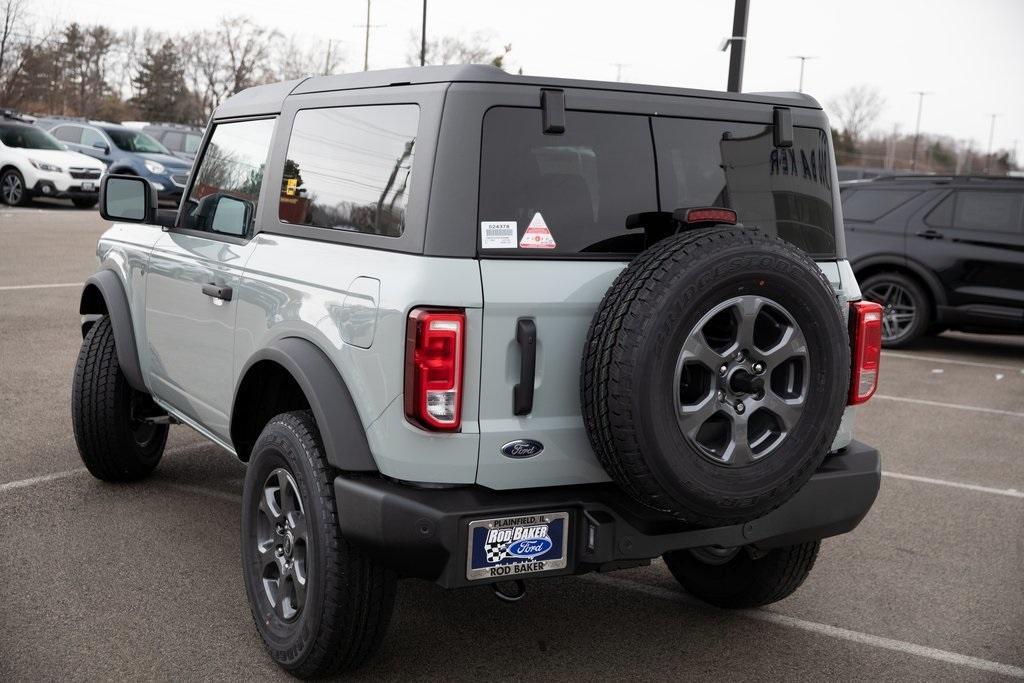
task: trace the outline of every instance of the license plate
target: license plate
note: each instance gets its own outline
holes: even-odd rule
[[[84,191],[91,191],[95,189],[95,187],[94,183],[90,182],[83,182],[81,185],[81,189]]]
[[[474,521],[469,524],[469,539],[467,557],[467,579],[472,580],[491,578],[513,578],[565,568],[567,564],[567,548],[569,529],[569,516],[567,512],[524,515]]]

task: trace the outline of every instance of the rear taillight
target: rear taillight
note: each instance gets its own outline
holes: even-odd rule
[[[460,310],[422,308],[412,310],[407,325],[405,382],[404,389],[406,416],[427,429],[443,431],[457,431],[461,425],[463,354],[465,327],[465,313]]]
[[[728,224],[736,225],[737,221],[737,214],[734,210],[716,207],[709,207],[705,208],[691,208],[686,210],[684,222],[688,224],[705,223]]]
[[[864,403],[874,394],[877,387],[882,339],[882,308],[878,303],[861,301],[850,304],[850,325],[852,352],[852,366],[849,405],[856,405]]]

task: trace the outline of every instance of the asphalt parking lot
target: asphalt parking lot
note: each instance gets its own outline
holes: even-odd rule
[[[452,593],[420,582],[401,583],[394,621],[381,653],[356,679],[415,679],[814,679],[986,680],[1024,676],[1024,338],[945,334],[909,351],[884,353],[880,392],[858,415],[856,437],[881,448],[885,475],[877,504],[855,533],[825,541],[817,566],[800,592],[766,609],[732,613],[697,604],[680,591],[662,563],[614,574],[533,582],[523,602],[503,605],[485,587]],[[0,680],[103,679],[267,679],[284,677],[264,654],[246,605],[238,560],[238,509],[244,467],[184,427],[173,428],[164,461],[154,477],[143,483],[116,487],[92,479],[82,468],[72,437],[69,409],[71,374],[79,346],[78,285],[94,268],[94,246],[105,225],[95,212],[40,205],[29,209],[0,208],[0,592]]]

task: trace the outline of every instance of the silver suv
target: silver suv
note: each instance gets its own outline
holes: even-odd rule
[[[852,440],[852,408],[872,396],[878,377],[880,307],[863,302],[847,262],[829,124],[817,102],[799,94],[733,94],[508,75],[491,67],[427,68],[329,76],[256,87],[230,98],[214,113],[178,211],[161,211],[146,179],[112,174],[103,181],[102,215],[116,222],[99,241],[99,270],[87,281],[81,300],[84,339],[74,378],[73,415],[77,445],[91,473],[107,481],[146,477],[160,461],[170,424],[185,423],[248,465],[242,509],[242,571],[256,626],[272,657],[295,676],[317,676],[359,666],[386,635],[397,577],[421,578],[451,589],[489,583],[503,600],[522,598],[525,579],[634,567],[660,557],[687,591],[717,606],[746,607],[780,600],[798,587],[813,566],[821,538],[852,531],[874,503],[880,476],[878,451]]]

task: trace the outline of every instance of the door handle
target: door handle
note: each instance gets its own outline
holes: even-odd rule
[[[520,351],[521,358],[520,381],[514,386],[513,403],[514,415],[526,415],[532,411],[535,377],[536,353],[536,325],[532,319],[521,318],[517,321],[516,338]]]
[[[226,301],[231,301],[232,297],[232,288],[228,286],[220,286],[213,283],[203,284],[202,290],[204,294],[212,297]]]
[[[943,234],[935,230],[929,229],[917,232],[916,235],[923,238],[931,240],[932,239],[943,239]]]

